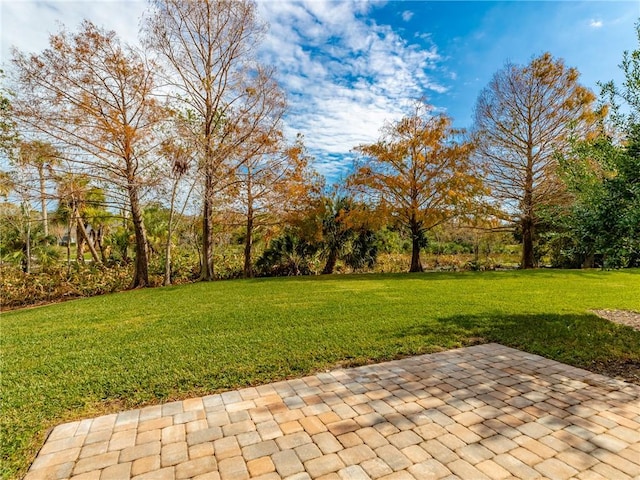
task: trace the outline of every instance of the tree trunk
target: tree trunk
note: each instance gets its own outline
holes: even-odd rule
[[[534,227],[532,218],[529,216],[525,216],[522,221],[522,240],[523,244],[522,249],[521,268],[526,269],[530,269],[535,267],[534,245],[533,236]]]
[[[254,275],[252,263],[252,252],[253,230],[253,225],[254,221],[253,214],[253,209],[250,207],[248,210],[247,219],[245,240],[244,253],[244,278],[252,278]]]
[[[100,225],[96,232],[95,239],[96,244],[100,253],[100,256],[102,263],[107,263],[106,249],[103,241],[104,235],[104,229],[105,231],[104,225]]]
[[[95,263],[99,265],[102,263],[100,258],[92,242],[91,241],[84,225],[84,222],[76,208],[75,212],[77,228],[77,231],[81,236],[84,241],[87,245],[89,249],[93,259]],[[78,249],[78,254],[82,260],[82,263],[84,263],[83,253],[80,239],[77,239]]]
[[[71,262],[71,232],[72,232],[74,216],[70,213],[69,216],[68,231],[66,248],[67,258],[67,276],[70,276]]]
[[[164,286],[168,286],[171,285],[171,247],[173,228],[173,220],[175,204],[175,200],[178,180],[175,180],[172,189],[170,204],[170,208],[168,224],[167,241],[165,249],[165,261]]]
[[[522,228],[522,248],[521,269],[533,269],[535,265],[534,250],[533,231],[534,227],[533,212],[534,208],[533,189],[533,172],[534,164],[533,151],[532,134],[533,123],[529,119],[528,124],[527,163],[525,177],[523,206],[523,216],[521,224]]]
[[[588,253],[590,254],[587,254],[582,263],[581,266],[582,269],[585,269],[594,268],[595,256],[593,253]]]
[[[326,263],[322,271],[322,274],[332,274],[335,268],[335,266],[337,262],[338,254],[336,250],[335,249],[331,249],[328,256]]]
[[[135,270],[133,279],[130,288],[146,287],[149,286],[147,242],[146,233],[142,212],[139,201],[137,188],[130,182],[129,189],[129,198],[135,237],[136,247]]]
[[[128,255],[128,251],[129,247],[127,238],[124,239],[126,240],[119,245],[120,254],[122,258],[122,262],[125,264],[129,264],[130,260]],[[128,211],[126,207],[121,210],[122,218],[122,226],[124,233],[128,232]]]
[[[200,279],[204,281],[209,281],[214,280],[213,249],[213,176],[211,172],[206,172],[205,177],[204,208],[203,209],[203,234],[202,257],[202,261]]]
[[[411,261],[410,272],[422,272],[423,268],[420,260],[421,240],[421,233],[420,226],[416,220],[412,219],[410,223],[410,228],[412,239],[412,256]]]
[[[25,273],[30,274],[31,272],[31,225],[30,218],[27,216],[26,238],[25,249],[25,261],[23,269]]]
[[[80,224],[82,223],[82,219],[78,216],[77,217],[74,211],[74,215],[76,218],[76,260],[78,264],[85,264],[84,257],[84,237],[80,229]]]
[[[244,253],[244,278],[252,278],[254,275],[252,263],[252,249],[253,239],[254,217],[253,201],[252,182],[252,172],[251,165],[247,165],[246,185],[247,201],[247,211]]]
[[[42,165],[38,167],[38,171],[40,186],[40,191],[41,209],[42,215],[43,229],[45,237],[49,236],[48,223],[48,215],[46,202],[45,179],[44,175],[43,166]]]

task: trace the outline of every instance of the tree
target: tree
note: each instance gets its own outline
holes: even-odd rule
[[[346,264],[353,268],[371,267],[375,264],[377,256],[377,238],[375,232],[370,224],[372,220],[372,212],[367,211],[366,206],[357,204],[350,196],[341,196],[336,194],[322,199],[319,215],[320,232],[319,248],[326,260],[321,274],[333,274],[338,258],[343,259]]]
[[[293,146],[285,146],[283,137],[277,132],[265,132],[246,142],[241,150],[242,158],[236,170],[232,205],[236,206],[235,211],[244,218],[244,264],[243,273],[246,279],[253,276],[253,246],[255,233],[269,227],[276,227],[286,222],[296,212],[306,209],[320,189],[320,183],[309,167],[309,159],[305,153],[301,137]]]
[[[32,260],[35,256],[41,265],[45,265],[55,258],[57,252],[49,246],[54,242],[52,238],[44,233],[42,222],[34,217],[31,205],[33,198],[31,186],[33,178],[33,173],[23,165],[18,164],[11,173],[0,172],[0,195],[8,199],[10,194],[12,198],[19,200],[19,205],[14,205],[6,201],[2,204],[1,212],[2,224],[0,228],[0,254],[7,259],[19,261],[24,272],[31,273],[33,265]]]
[[[24,166],[29,166],[35,168],[38,176],[39,189],[38,193],[41,206],[42,220],[44,235],[49,236],[47,206],[48,196],[46,186],[48,178],[48,174],[52,169],[60,160],[60,154],[54,146],[49,143],[38,140],[33,140],[29,141],[20,141],[19,146],[18,163]]]
[[[308,275],[314,272],[313,261],[317,251],[317,245],[309,242],[299,236],[293,229],[285,228],[281,235],[271,241],[258,260],[257,265],[261,272],[268,276],[291,276]]]
[[[536,263],[534,251],[536,226],[539,220],[537,211],[542,207],[556,204],[567,200],[564,187],[557,175],[557,153],[568,150],[570,138],[585,138],[602,113],[594,110],[595,94],[578,83],[579,73],[575,68],[567,68],[561,59],[554,59],[548,52],[524,66],[508,63],[496,73],[490,83],[481,93],[476,103],[474,138],[477,145],[477,156],[487,163],[489,170],[487,181],[493,197],[499,202],[506,217],[517,226],[522,238],[521,268],[533,268]]]
[[[226,165],[229,171],[226,177],[233,178],[231,191],[235,201],[241,208],[241,214],[245,218],[244,253],[244,264],[243,273],[245,278],[254,277],[252,255],[254,230],[273,220],[277,207],[283,207],[290,199],[284,198],[283,184],[293,180],[297,157],[288,154],[284,144],[281,121],[286,105],[284,94],[272,78],[272,72],[260,68],[259,73],[264,77],[259,88],[252,93],[258,100],[253,111],[246,113],[246,117],[237,128],[247,128],[247,132],[241,132],[244,140],[232,154],[233,162]]]
[[[51,245],[51,238],[44,235],[41,222],[31,216],[32,211],[28,202],[22,201],[19,206],[6,202],[1,203],[0,226],[1,233],[0,240],[0,257],[3,261],[18,262],[23,272],[28,274],[33,272],[33,261],[34,257],[43,268],[58,259],[58,252]]]
[[[87,230],[87,224],[88,224],[86,212],[88,205],[93,200],[104,200],[102,192],[94,187],[90,186],[90,179],[85,175],[66,174],[60,177],[58,181],[59,212],[61,217],[67,220],[68,224],[67,242],[67,262],[70,266],[70,253],[71,233],[74,223],[76,227],[77,262],[84,263],[84,245],[86,244],[91,254],[93,261],[97,264],[102,264],[102,259],[98,254],[94,244]]]
[[[4,87],[0,87],[0,152],[10,157],[12,151],[16,146],[19,138],[10,100],[10,93],[6,91]],[[4,72],[0,69],[0,80],[5,80]]]
[[[255,47],[265,27],[257,20],[255,3],[245,0],[154,0],[152,14],[145,22],[146,44],[162,58],[167,68],[167,83],[173,90],[175,101],[184,104],[195,120],[193,135],[200,159],[199,171],[203,182],[203,231],[201,280],[214,279],[213,249],[214,245],[214,196],[226,188],[220,181],[228,171],[224,164],[261,123],[258,112],[264,105],[260,92],[272,84],[271,72],[260,68],[253,58]]]
[[[618,86],[612,81],[601,84],[601,96],[608,101],[611,108],[611,115],[614,125],[626,132],[631,134],[636,125],[640,125],[640,48],[630,52],[624,50],[622,63],[619,65],[623,72],[625,77],[622,86]],[[640,45],[640,21],[635,24],[637,38]],[[623,104],[629,108],[624,112]]]
[[[597,138],[573,141],[571,150],[561,158],[561,169],[564,180],[573,197],[573,203],[568,212],[555,216],[555,221],[561,225],[559,237],[563,242],[564,249],[561,256],[565,262],[591,267],[597,257],[604,267],[631,267],[640,265],[640,49],[624,52],[621,67],[625,78],[620,88],[611,81],[602,85],[601,97],[611,105],[610,122],[604,122]],[[640,21],[636,26],[637,39],[640,45]]]
[[[154,74],[155,66],[130,47],[123,46],[114,33],[102,30],[90,22],[84,21],[78,33],[71,35],[64,30],[50,38],[50,47],[39,54],[27,56],[17,50],[13,51],[13,64],[16,70],[17,87],[13,109],[17,118],[25,127],[53,140],[65,148],[67,156],[78,171],[112,186],[112,195],[123,191],[131,214],[136,244],[135,272],[131,288],[149,285],[147,246],[141,203],[142,189],[149,181],[148,175],[153,172],[149,164],[150,156],[156,145],[154,138],[157,126],[164,117],[164,111],[156,98]]]
[[[421,272],[420,250],[425,244],[425,233],[437,225],[466,211],[483,190],[481,176],[471,161],[473,146],[470,142],[455,140],[464,132],[451,128],[451,119],[444,115],[431,116],[429,106],[418,104],[412,115],[383,127],[381,139],[377,143],[356,147],[362,156],[361,163],[347,182],[350,187],[371,196],[377,203],[379,208],[406,229],[412,240],[411,272]]]
[[[172,263],[171,258],[173,233],[175,225],[174,221],[176,200],[178,192],[178,187],[181,180],[190,170],[192,161],[190,149],[185,145],[174,141],[166,140],[162,146],[162,155],[169,161],[171,186],[169,216],[167,224],[167,238],[165,246],[165,268],[163,285],[167,286],[171,284],[171,273]]]
[[[596,139],[575,144],[572,150],[561,162],[563,177],[574,200],[570,210],[563,215],[556,215],[554,220],[562,226],[561,232],[565,234],[565,261],[581,264],[586,267],[591,267],[597,258],[605,268],[635,267],[640,265],[640,126],[636,126],[629,131],[624,145],[615,145],[610,136],[602,135]]]

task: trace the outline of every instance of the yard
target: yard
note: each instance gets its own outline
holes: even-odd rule
[[[343,365],[355,365],[493,341],[567,363],[640,383],[640,332],[596,317],[590,310],[613,309],[640,311],[640,270],[616,271],[537,271],[363,275],[283,278],[215,282],[133,291],[4,313],[0,321],[1,375],[1,469],[4,480],[23,475],[43,442],[49,428],[61,422],[144,405],[273,381]]]

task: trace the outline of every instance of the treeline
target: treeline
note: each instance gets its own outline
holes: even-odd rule
[[[337,267],[355,272],[379,268],[380,255],[400,256],[413,273],[424,269],[424,253],[463,252],[470,257],[455,268],[495,268],[490,254],[511,252],[514,242],[522,247],[512,265],[530,269],[541,265],[614,268],[640,266],[640,50],[623,53],[624,84],[603,83],[600,97],[579,83],[579,73],[546,52],[526,65],[505,64],[478,97],[474,124],[467,132],[452,128],[452,120],[419,100],[403,119],[386,124],[374,144],[354,146],[358,161],[343,183],[329,188],[319,176],[300,136],[291,142],[282,132],[287,101],[272,68],[259,62],[256,53],[264,28],[253,2],[153,0],[141,32],[142,51],[122,43],[117,35],[86,21],[74,32],[63,30],[51,37],[48,49],[29,55],[14,49],[0,100],[0,145],[10,167],[1,173],[0,192],[3,197],[0,246],[4,276],[16,265],[27,296],[34,283],[66,287],[52,297],[238,276],[332,273]],[[96,275],[101,286],[78,293],[78,282],[88,285]]]

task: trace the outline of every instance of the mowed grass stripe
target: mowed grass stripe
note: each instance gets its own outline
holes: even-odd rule
[[[365,275],[241,280],[132,291],[2,314],[0,342],[2,357],[0,384],[1,406],[1,478],[15,478],[25,472],[50,427],[64,421],[169,400],[259,384],[342,365],[354,365],[459,347],[480,341],[495,341],[581,367],[625,362],[640,365],[640,332],[607,322],[587,312],[592,309],[640,309],[640,270],[614,272],[541,270],[531,271],[464,273],[432,273],[405,275]]]

